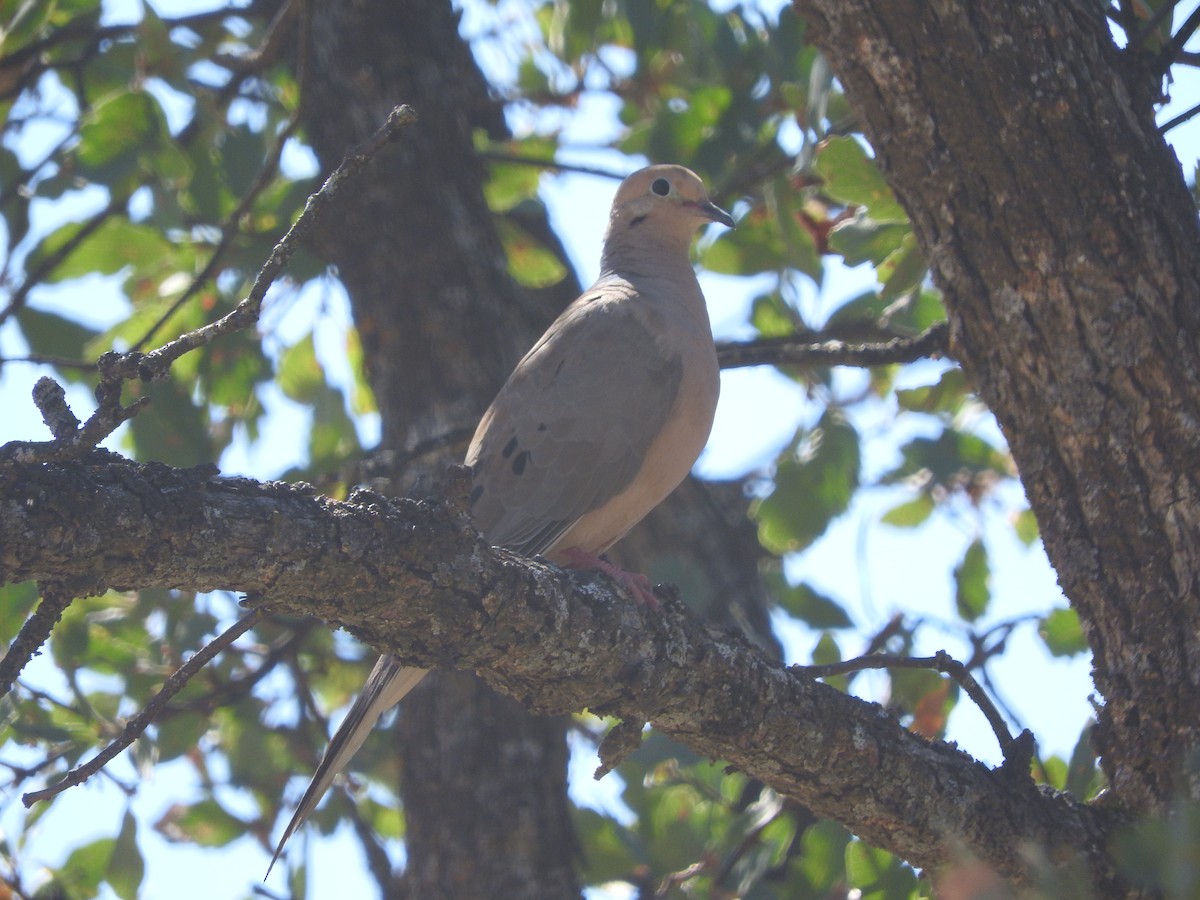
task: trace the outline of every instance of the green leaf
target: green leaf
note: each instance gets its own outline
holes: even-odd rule
[[[131,265],[139,271],[160,270],[170,266],[175,248],[158,230],[147,226],[135,224],[124,217],[115,215],[109,217],[68,254],[65,259],[50,271],[43,280],[49,284],[93,274],[108,275],[116,274]],[[31,253],[26,264],[32,271],[76,237],[83,227],[81,223],[73,222],[62,226],[45,237]]]
[[[898,404],[901,409],[925,413],[957,413],[961,408],[969,390],[965,373],[958,367],[945,370],[935,384],[911,389],[900,389],[895,392]]]
[[[879,266],[890,256],[905,246],[905,240],[912,235],[911,226],[906,223],[882,222],[871,217],[861,207],[852,217],[842,220],[829,233],[829,247],[843,256],[847,265],[856,266],[866,261]]]
[[[530,288],[544,288],[558,283],[566,274],[566,269],[557,256],[510,218],[498,218],[496,224],[507,255],[509,273],[519,283]]]
[[[814,164],[815,171],[824,179],[824,193],[845,204],[867,207],[873,219],[882,222],[907,222],[908,218],[875,163],[856,138],[839,136],[826,139],[819,148]]]
[[[829,633],[825,631],[822,635],[812,653],[812,664],[820,666],[840,662],[843,658],[835,638]]]
[[[164,114],[157,100],[150,94],[140,89],[118,93],[94,105],[80,127],[78,144],[74,151],[81,173],[95,181],[108,184],[118,191],[130,190],[141,177],[153,177],[156,181],[171,182],[183,180],[191,171],[189,160],[171,137]]]
[[[17,310],[16,317],[24,337],[33,353],[57,358],[82,361],[86,358],[85,347],[97,334],[93,329],[57,314],[38,310],[27,305]],[[69,379],[76,380],[81,376],[78,369],[66,369],[64,373]]]
[[[210,724],[208,716],[192,712],[186,712],[164,718],[157,727],[155,744],[160,762],[165,762],[179,757],[196,749],[202,736],[208,731]]]
[[[757,296],[752,303],[750,322],[758,331],[760,337],[784,337],[795,334],[800,324],[799,317],[778,292]]]
[[[250,830],[249,825],[223,808],[215,799],[207,799],[189,806],[179,804],[171,806],[153,827],[167,840],[174,843],[191,842],[208,847],[224,846],[242,836]]]
[[[981,538],[976,538],[968,547],[961,562],[956,566],[953,573],[955,583],[957,612],[965,621],[974,622],[985,613],[990,600],[990,567],[986,548]]]
[[[494,161],[489,166],[489,177],[484,187],[484,192],[489,208],[496,213],[507,212],[523,202],[537,197],[542,171],[538,165]],[[522,140],[498,145],[476,141],[482,150],[500,151],[533,159],[551,159],[556,148],[554,142],[541,138],[527,138]]]
[[[1042,619],[1039,624],[1039,633],[1051,654],[1058,657],[1073,656],[1088,651],[1089,648],[1077,614],[1073,608],[1060,608],[1054,610]]]
[[[917,878],[912,869],[888,852],[870,847],[862,841],[853,841],[846,847],[846,870],[851,886],[859,889],[862,900],[891,900],[895,898],[908,898],[917,887]]]
[[[1014,532],[1020,541],[1028,548],[1039,539],[1040,531],[1035,515],[1029,507],[1017,513],[1013,521]]]
[[[97,840],[76,849],[68,857],[65,863],[57,873],[57,879],[65,889],[65,894],[73,900],[83,900],[97,896],[117,842],[111,838]]]
[[[137,459],[159,461],[178,467],[188,467],[215,462],[216,453],[207,428],[208,410],[197,405],[177,378],[173,377],[161,381],[142,384],[141,389],[153,402],[130,422],[129,439]]]
[[[1097,765],[1098,755],[1092,744],[1091,736],[1095,723],[1090,721],[1084,726],[1072,753],[1065,782],[1065,789],[1081,801],[1091,801],[1104,785],[1104,777]]]
[[[314,334],[310,332],[282,353],[277,367],[276,382],[278,386],[287,397],[299,403],[308,404],[314,402],[319,395],[328,389],[324,371],[316,356]]]
[[[630,833],[613,819],[590,809],[576,806],[572,811],[572,817],[581,846],[586,847],[583,876],[588,884],[599,884],[628,877],[640,860],[632,852]]]
[[[127,810],[123,818],[122,825],[107,866],[106,879],[117,895],[124,900],[132,900],[137,897],[144,875],[145,865],[136,838],[136,821],[131,811]]]
[[[933,512],[935,505],[933,498],[929,493],[923,492],[913,499],[893,507],[884,514],[880,520],[884,523],[895,527],[912,528],[925,522]]]
[[[833,520],[847,509],[859,483],[860,451],[858,433],[838,412],[831,410],[825,413],[817,427],[802,435],[795,450],[777,466],[774,489],[769,496],[755,505],[752,512],[758,523],[760,543],[773,553],[780,554],[805,549],[824,533]]]
[[[852,627],[853,623],[843,607],[831,598],[822,594],[806,583],[793,586],[786,586],[777,593],[780,606],[793,617],[803,621],[815,629],[835,629]]]
[[[947,427],[937,438],[916,437],[901,448],[903,462],[880,480],[884,483],[894,483],[925,472],[931,474],[935,483],[949,488],[958,487],[963,479],[977,473],[992,472],[1005,476],[1012,474],[1008,456],[978,436]]]
[[[921,250],[917,245],[915,236],[910,233],[904,237],[899,248],[892,253],[878,268],[877,274],[882,284],[880,295],[884,300],[892,300],[915,290],[920,286],[928,271],[928,265]]]
[[[32,611],[39,598],[37,583],[33,581],[7,583],[0,587],[0,644],[8,644],[16,635],[23,623]]]

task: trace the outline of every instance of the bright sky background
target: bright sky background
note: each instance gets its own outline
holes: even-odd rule
[[[975,534],[975,519],[937,515],[918,530],[900,530],[877,524],[880,513],[906,496],[902,489],[866,491],[848,514],[808,552],[789,562],[787,572],[846,602],[864,634],[873,633],[897,610],[928,621],[918,653],[945,649],[962,659],[965,649],[956,627],[937,625],[955,621],[951,569]],[[768,465],[799,425],[818,414],[791,380],[765,368],[726,372],[713,437],[697,468],[704,477],[737,477]],[[1041,754],[1068,756],[1090,712],[1088,661],[1049,659],[1031,624],[1019,629],[991,670],[1003,701],[1037,737]],[[173,846],[145,827],[138,835],[148,863],[142,896],[174,898],[246,896],[268,857],[249,840],[211,851]],[[111,783],[100,777],[60,797],[34,830],[22,858],[60,864],[67,849],[92,838],[115,834],[126,800]],[[615,181],[592,176],[568,174],[543,177],[543,195],[583,283],[589,283],[598,270],[598,252]],[[1064,602],[1040,546],[1026,550],[1006,527],[985,531],[993,572],[993,605],[986,623],[1044,611]],[[328,369],[345,384],[350,380],[339,335],[349,320],[348,306],[338,287],[326,285],[268,308],[262,327],[268,346],[277,349],[304,335],[321,306],[327,317],[317,347]],[[268,479],[304,458],[293,437],[305,426],[304,413],[272,389],[263,398],[271,414],[262,440],[252,448],[240,441],[221,461],[224,472]],[[327,842],[293,839],[293,853],[307,846],[313,852],[310,896],[368,896],[356,846],[344,830]],[[589,96],[569,127],[560,161],[606,167],[621,175],[638,166],[617,154],[590,150],[613,134],[615,104],[602,96]],[[49,437],[28,397],[43,370],[15,363],[0,370],[0,441]],[[95,324],[110,324],[125,313],[111,287],[120,279],[96,279],[33,292],[32,305],[79,314],[79,297],[88,297],[86,314]],[[188,766],[175,763],[153,770],[131,803],[145,823],[156,821],[171,804],[194,800],[199,788]],[[748,338],[747,313],[754,292],[741,280],[704,274],[702,278],[717,338]],[[995,740],[979,712],[963,697],[951,720],[950,738],[988,765],[1001,761]],[[831,262],[824,290],[803,298],[812,311],[831,310],[872,283],[869,271],[843,269]],[[855,421],[867,438],[865,479],[891,465],[892,435],[877,433],[887,420],[882,411]],[[613,776],[597,785],[590,778],[596,761],[586,749],[572,762],[577,800],[610,804],[619,786]],[[1182,71],[1159,121],[1165,121],[1200,100],[1200,78]],[[34,228],[42,233],[91,211],[86,198],[70,210],[34,203]],[[1190,177],[1200,146],[1200,119],[1176,129],[1170,136]],[[506,0],[492,11],[469,5],[464,33],[481,34],[492,20],[512,15],[523,4]],[[790,661],[806,661],[818,636],[780,619]],[[0,832],[15,839],[23,813],[17,796],[0,792]],[[0,328],[0,353],[9,358],[26,352],[13,327]],[[26,675],[54,687],[58,677],[51,664],[36,660]],[[74,387],[68,396],[77,414],[84,416],[93,408],[89,392]],[[109,21],[128,20],[136,0],[109,3]],[[163,14],[217,4],[165,1],[155,7]],[[507,63],[502,54],[482,58],[491,75],[503,77]],[[864,677],[858,688],[876,700],[883,679]],[[142,780],[122,758],[113,769],[123,781]],[[360,432],[368,444],[378,433],[377,421],[360,421]],[[907,376],[915,383],[928,383],[934,362]],[[300,151],[288,157],[295,173],[312,164]],[[852,637],[839,638],[844,656],[862,650]],[[982,434],[997,433],[990,416],[977,423]],[[236,812],[240,801],[229,791],[223,797]],[[267,889],[284,890],[276,874]],[[512,120],[518,131],[531,123]]]

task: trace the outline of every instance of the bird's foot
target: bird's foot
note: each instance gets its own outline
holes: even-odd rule
[[[575,569],[593,569],[601,571],[616,581],[630,593],[639,602],[654,610],[659,609],[659,604],[654,592],[653,585],[647,576],[637,573],[630,572],[595,554],[583,550],[577,547],[572,547],[560,552],[564,567]]]

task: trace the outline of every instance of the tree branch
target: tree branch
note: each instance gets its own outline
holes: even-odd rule
[[[1026,774],[989,770],[956,748],[909,733],[878,708],[787,669],[739,635],[713,630],[668,595],[659,614],[621,597],[601,574],[570,573],[483,544],[459,502],[390,500],[362,491],[345,503],[318,496],[306,487],[210,477],[208,469],[176,470],[160,464],[106,463],[96,454],[86,460],[36,464],[0,463],[0,578],[71,577],[94,593],[111,586],[238,590],[258,595],[255,605],[286,613],[315,615],[417,665],[448,665],[473,671],[530,708],[547,714],[589,708],[633,722],[648,721],[703,755],[724,759],[823,816],[836,816],[864,838],[926,868],[950,861],[965,848],[1018,882],[1034,877],[1022,847],[1034,843],[1052,860],[1077,859],[1081,848],[1105,848],[1110,825],[1105,812],[1035,787]],[[1103,876],[1110,865],[1098,850],[1087,863]],[[461,493],[466,478],[460,473],[452,487]]]
[[[218,637],[202,648],[169,677],[158,692],[137,715],[128,720],[120,735],[88,762],[72,769],[59,781],[45,789],[26,793],[21,798],[26,809],[41,800],[47,800],[69,788],[83,783],[135,741],[155,719],[174,695],[215,656],[265,617],[266,610],[259,608],[242,618]]]
[[[947,356],[949,351],[949,328],[945,322],[935,325],[914,338],[896,337],[882,343],[851,344],[840,340],[813,341],[795,337],[771,338],[742,343],[717,343],[720,367],[725,369],[760,365],[825,366],[849,366],[866,367],[911,362],[921,358]]]

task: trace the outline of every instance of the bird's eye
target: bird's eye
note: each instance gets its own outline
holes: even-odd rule
[[[666,178],[658,178],[652,182],[651,189],[654,193],[660,196],[667,196],[670,191],[670,184]]]

